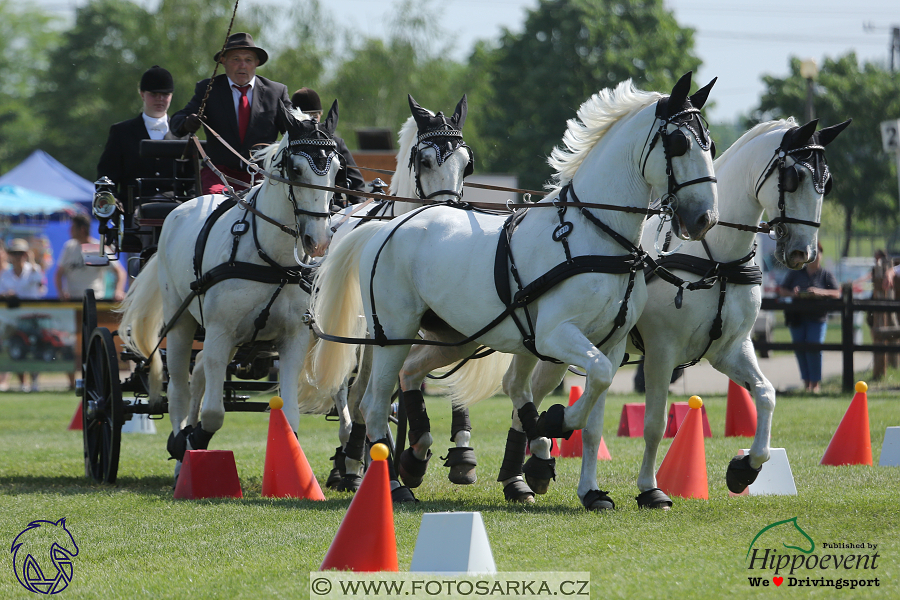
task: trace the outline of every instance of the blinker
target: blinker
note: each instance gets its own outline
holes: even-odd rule
[[[677,129],[667,136],[669,153],[671,157],[679,157],[685,155],[689,146],[688,140],[684,132],[680,129]]]

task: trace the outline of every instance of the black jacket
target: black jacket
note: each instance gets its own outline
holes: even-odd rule
[[[138,194],[136,178],[159,178],[170,179],[174,177],[174,161],[167,158],[154,158],[142,159],[139,153],[141,140],[150,140],[142,115],[140,114],[135,118],[120,122],[111,126],[106,144],[97,166],[98,179],[107,176],[116,184],[117,198],[124,203],[128,195],[128,186],[135,186],[134,195]],[[147,196],[157,192],[171,191],[171,185],[153,185],[153,189],[149,189],[146,182],[142,187],[141,194]],[[170,120],[170,131],[166,134],[165,139],[180,139],[172,134],[172,124]]]
[[[276,118],[279,102],[283,102],[288,109],[292,107],[286,85],[257,76],[253,91],[250,119],[243,144],[240,140],[237,117],[232,92],[225,74],[215,77],[204,111],[204,120],[235,150],[249,161],[251,149],[258,144],[270,144],[277,141],[279,133],[285,132],[276,125]],[[207,131],[206,153],[215,165],[245,171],[245,165],[226,148],[217,138]],[[187,116],[198,113],[210,79],[206,79],[196,84],[194,96],[185,107],[173,115],[171,125],[175,134],[182,135],[188,133],[181,128]]]

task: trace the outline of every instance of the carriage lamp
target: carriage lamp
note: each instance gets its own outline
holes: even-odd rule
[[[105,176],[94,183],[95,189],[92,205],[92,212],[98,219],[108,219],[113,216],[117,208],[117,201],[114,195],[115,185],[109,178]]]

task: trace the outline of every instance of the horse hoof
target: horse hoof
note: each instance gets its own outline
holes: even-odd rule
[[[330,471],[325,483],[326,488],[331,489],[337,489],[342,479],[342,476],[339,469],[336,467]]]
[[[464,485],[474,484],[477,480],[476,470],[477,462],[473,449],[465,447],[455,447],[449,449],[447,457],[442,457],[446,461],[443,466],[451,468],[448,474],[449,479],[453,484]]]
[[[582,501],[583,506],[588,510],[600,512],[601,511],[614,509],[615,505],[612,499],[608,496],[608,492],[600,490],[590,490],[585,495]]]
[[[726,472],[726,483],[729,490],[735,494],[740,494],[751,484],[755,481],[758,475],[761,470],[761,466],[755,469],[750,466],[750,458],[748,454],[744,456],[737,456],[731,459]]]
[[[339,492],[348,492],[355,493],[361,485],[362,477],[355,474],[345,474],[340,480],[334,489]]]
[[[193,432],[193,426],[188,425],[176,434],[174,432],[170,432],[167,442],[167,450],[171,458],[181,463],[187,450],[187,444],[188,436]]]
[[[504,495],[507,502],[516,502],[526,504],[535,504],[535,494],[523,480],[516,480],[504,486]]]
[[[523,470],[527,484],[536,494],[546,494],[549,489],[550,481],[556,477],[555,466],[555,458],[543,459],[533,455],[525,463]]]
[[[640,509],[641,508],[660,509],[667,511],[673,506],[673,502],[663,491],[658,488],[654,488],[643,492],[635,498]]]
[[[572,434],[574,430],[566,430],[564,425],[565,407],[559,403],[551,406],[548,410],[541,414],[537,421],[536,429],[539,437],[556,438],[562,438],[568,440]],[[534,439],[530,436],[529,439]]]
[[[398,463],[398,468],[399,474],[404,484],[410,488],[416,488],[422,484],[432,452],[429,450],[424,460],[418,459],[413,453],[412,448],[407,448],[401,453]]]
[[[395,504],[410,503],[408,502],[416,503],[420,502],[415,497],[411,489],[405,486],[401,486],[392,490],[391,493],[392,503]]]

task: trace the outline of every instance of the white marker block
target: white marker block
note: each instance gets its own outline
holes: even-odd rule
[[[422,520],[409,572],[440,574],[493,574],[497,572],[491,549],[480,512],[444,512],[423,514]]]
[[[900,466],[900,427],[887,427],[879,462],[879,466]]]
[[[797,490],[787,456],[784,448],[770,448],[770,459],[763,464],[761,470],[754,483],[750,484],[740,495],[729,492],[729,496],[744,495],[756,496],[769,495],[797,495]],[[740,449],[739,455],[749,455],[749,449]]]
[[[149,415],[145,414],[134,414],[131,419],[124,423],[121,430],[122,433],[133,433],[154,434],[158,433],[153,420],[149,419]]]

